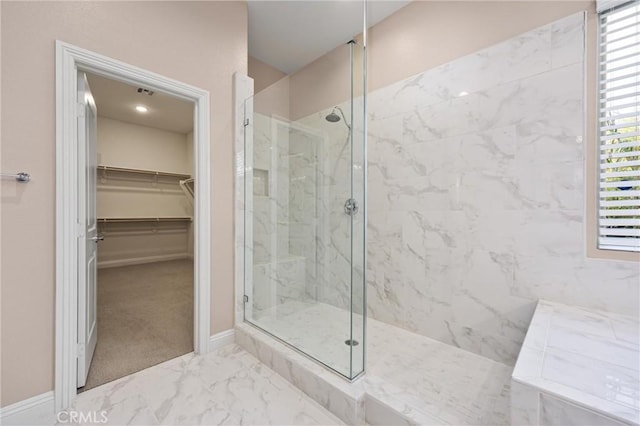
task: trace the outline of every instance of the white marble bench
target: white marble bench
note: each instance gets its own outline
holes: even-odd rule
[[[636,425],[640,423],[640,326],[638,320],[630,317],[558,304],[540,300],[537,306],[512,375],[511,392],[511,425]]]

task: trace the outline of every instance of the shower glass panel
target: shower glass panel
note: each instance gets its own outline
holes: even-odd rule
[[[365,195],[365,49],[361,40],[340,45],[330,53],[333,66],[330,75],[314,80],[314,87],[300,87],[300,78],[293,73],[245,101],[245,162],[246,166],[245,211],[245,320],[349,379],[353,379],[364,371],[365,313],[364,257],[366,208]],[[309,94],[325,95],[331,89],[336,100],[327,105]]]

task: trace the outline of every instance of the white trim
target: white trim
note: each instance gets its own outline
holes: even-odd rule
[[[254,82],[252,78],[236,72],[233,77],[233,88],[235,109],[234,114],[235,168],[235,202],[234,206],[235,222],[234,236],[235,252],[235,324],[241,324],[244,320],[244,314],[245,306],[243,297],[245,293],[252,294],[251,288],[245,288],[245,265],[252,264],[252,260],[244,256],[251,256],[251,250],[245,248],[245,235],[252,235],[252,222],[248,221],[245,225],[245,210],[251,211],[252,200],[248,199],[245,205],[245,179],[247,185],[252,186],[252,179],[246,179],[245,174],[250,174],[245,158],[249,161],[252,157],[251,151],[245,153],[245,100],[249,100],[253,96],[254,88]],[[251,285],[252,268],[246,269],[246,279],[247,285]],[[247,138],[252,139],[252,125],[246,127]],[[252,108],[252,102],[248,101],[248,106]],[[251,143],[246,147],[251,149]],[[247,115],[252,116],[251,110]],[[245,229],[246,225],[250,228]]]
[[[209,351],[213,351],[235,342],[235,329],[229,329],[211,336],[209,342]]]
[[[136,265],[168,261],[176,260],[189,259],[193,260],[195,258],[188,253],[176,253],[174,254],[169,254],[148,256],[132,258],[103,261],[99,261],[97,266],[99,269],[103,269],[116,267]]]
[[[60,41],[56,41],[56,242],[55,395],[55,409],[60,410],[70,406],[76,396],[77,294],[77,270],[78,266],[76,249],[78,196],[76,188],[77,177],[76,84],[78,69],[129,84],[142,86],[186,100],[194,102],[194,145],[196,188],[194,208],[194,254],[194,353],[199,354],[208,352],[210,328],[210,302],[211,223],[210,200],[214,198],[211,192],[210,135],[210,107],[209,92]]]
[[[45,393],[23,400],[5,407],[0,410],[0,424],[5,425],[42,425],[46,424],[50,425],[55,423],[54,391],[50,391]]]

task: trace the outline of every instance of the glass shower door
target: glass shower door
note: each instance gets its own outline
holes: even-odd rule
[[[349,379],[357,377],[364,369],[364,319],[365,315],[364,273],[365,202],[364,177],[365,166],[364,149],[364,47],[354,42],[340,46],[332,54],[343,66],[335,72],[342,79],[344,102],[313,109],[314,100],[304,99],[296,101],[296,85],[287,77],[245,101],[245,161],[246,165],[245,196],[245,320]]]

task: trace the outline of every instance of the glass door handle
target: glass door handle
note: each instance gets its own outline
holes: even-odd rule
[[[104,236],[100,234],[99,234],[96,236],[91,238],[91,240],[92,240],[97,243],[97,242],[102,241],[104,240]]]

